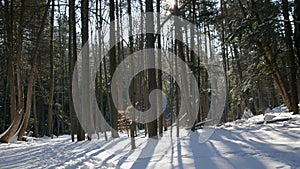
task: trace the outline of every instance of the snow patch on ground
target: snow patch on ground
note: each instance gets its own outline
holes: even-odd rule
[[[151,168],[190,168],[205,169],[224,168],[228,169],[243,168],[288,168],[293,169],[300,168],[300,115],[291,115],[293,113],[272,111],[273,118],[291,118],[288,120],[279,122],[263,124],[256,123],[265,119],[264,115],[253,116],[247,120],[240,120],[233,122],[227,123],[217,128],[212,136],[205,142],[201,143],[201,138],[203,133],[202,129],[192,132],[187,132],[186,136],[177,139],[174,133],[172,138],[169,131],[165,132],[163,137],[158,140],[149,139],[141,134],[136,139],[136,143],[137,149],[131,151],[130,142],[130,138],[125,134],[121,134],[120,138],[105,140],[102,134],[99,140],[95,139],[91,141],[71,142],[71,137],[67,135],[56,137],[53,140],[47,137],[39,138],[33,138],[26,142],[18,142],[6,144],[0,144],[0,169],[23,168],[58,168],[62,169],[67,168],[98,168],[102,169],[111,168],[132,168],[136,169]]]

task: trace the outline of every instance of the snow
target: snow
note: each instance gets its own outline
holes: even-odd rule
[[[14,121],[12,123],[7,130],[0,134],[0,138],[6,134],[10,129],[13,125]]]
[[[158,140],[149,139],[141,133],[136,139],[136,143],[137,149],[131,151],[130,138],[125,134],[121,134],[120,138],[105,140],[102,134],[99,139],[93,139],[92,141],[72,142],[69,135],[64,135],[51,139],[47,137],[39,138],[29,138],[29,142],[18,142],[6,144],[0,144],[0,169],[21,168],[58,168],[62,169],[67,168],[129,168],[139,169],[148,168],[161,168],[165,169],[176,168],[189,168],[205,169],[224,168],[228,169],[235,168],[257,168],[261,169],[266,168],[281,168],[300,169],[300,115],[294,115],[288,112],[279,112],[273,111],[272,113],[277,119],[289,117],[289,120],[279,122],[263,124],[257,124],[258,121],[264,121],[264,115],[254,116],[246,120],[240,120],[224,124],[214,130],[214,134],[204,143],[201,139],[206,130],[201,129],[194,132],[181,130],[181,132],[185,132],[183,137],[177,138],[175,134],[170,138],[170,131],[166,132],[163,137]]]
[[[246,108],[244,111],[242,118],[243,119],[248,119],[254,116],[253,115],[253,114],[250,109]]]
[[[12,123],[7,130],[0,134],[0,138],[6,134],[8,132],[15,122],[15,121],[14,119]],[[19,110],[18,114],[21,114],[22,110],[21,108],[20,111]],[[15,135],[13,139],[12,137],[12,140],[16,140],[16,136]],[[18,134],[20,129],[17,131]],[[1,106],[0,105],[0,107],[1,107]],[[22,121],[22,123],[23,123],[23,122]],[[17,135],[17,134],[16,133],[16,135]]]

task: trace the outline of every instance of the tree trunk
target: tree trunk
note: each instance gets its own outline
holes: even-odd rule
[[[269,83],[269,90],[271,94],[272,107],[279,105],[278,100],[276,96],[276,93],[274,85],[273,79],[270,79],[268,85]]]
[[[77,61],[77,38],[76,23],[75,0],[70,0],[70,10],[71,16],[70,14],[70,19],[72,38],[72,50],[73,56],[72,71]],[[83,130],[81,125],[78,120],[78,118],[75,111],[73,103],[73,97],[72,99],[72,103],[70,111],[73,112],[74,126],[73,124],[75,131],[76,129],[77,137],[77,141],[81,141],[85,139],[84,131]],[[75,84],[74,83],[74,88],[72,87],[71,91],[76,90],[78,91],[78,82],[77,75],[74,80]],[[73,72],[76,73],[78,74],[78,72]],[[78,96],[77,96],[75,97],[80,97]],[[72,85],[71,83],[70,85]],[[72,92],[71,93],[72,95]]]
[[[135,139],[135,130],[136,126],[135,119],[136,117],[134,116],[132,120],[132,124],[130,124],[130,129],[131,145],[131,149],[135,149],[136,148]],[[132,35],[132,24],[131,7],[131,0],[127,0],[127,4],[128,8],[127,7],[127,12],[129,16],[129,30],[128,34],[131,35]],[[136,85],[136,79],[133,79],[131,94],[132,104],[133,102],[133,109],[135,106],[136,99],[135,97]],[[130,54],[134,53],[133,52],[133,36],[130,36],[129,39],[130,50]],[[134,64],[134,62],[131,56],[131,65],[135,65]],[[133,74],[134,70],[133,66],[131,68],[131,74]]]
[[[48,114],[47,131],[47,135],[53,138],[53,104],[54,86],[54,45],[53,39],[54,29],[54,12],[55,2],[56,1],[52,0],[51,18],[50,25],[51,29],[50,27],[50,86],[49,97]]]
[[[109,56],[110,56],[110,74],[112,78],[116,68],[116,56],[115,37],[115,23],[114,25],[115,16],[114,11],[115,7],[114,0],[110,0],[110,12],[109,12],[111,28],[110,26],[110,46],[113,48],[111,48]],[[117,119],[118,121],[118,113],[112,99],[111,93],[109,93],[109,100],[110,115],[110,119],[112,130],[112,137],[115,138],[119,137],[118,132]],[[116,90],[114,89],[113,89],[111,90]]]
[[[10,101],[11,124],[9,128],[6,133],[0,138],[0,142],[8,143],[13,136],[14,136],[18,129],[21,122],[22,116],[22,111],[24,110],[19,109],[19,113],[17,112],[16,103],[15,79],[15,66],[13,51],[13,21],[13,1],[9,4],[9,0],[5,0],[5,21],[7,36],[7,43],[6,45],[8,61],[8,71],[7,69],[9,85]],[[21,7],[21,14],[24,10],[24,1],[22,1]],[[19,36],[20,34],[22,32],[19,32]]]
[[[39,136],[39,123],[37,111],[37,107],[36,94],[36,87],[34,87],[33,92],[33,108],[34,124],[34,136],[37,137]]]
[[[294,23],[295,25],[294,30],[294,32],[295,36],[294,34],[295,45],[296,53],[298,61],[298,72],[300,68],[300,4],[299,0],[294,0],[294,16],[295,14],[294,19],[295,19]]]
[[[8,66],[8,79],[9,83],[10,99],[10,105],[11,123],[13,122],[16,115],[17,115],[16,104],[16,99],[15,80],[15,67],[13,51],[14,50],[13,47],[13,0],[9,5],[9,1],[7,0],[5,3],[6,24],[7,40],[7,45],[6,50],[7,48]]]
[[[109,98],[108,85],[108,74],[105,64],[106,66],[106,60],[104,56],[103,60],[104,70],[103,69],[104,73],[105,87],[105,89],[106,93],[105,93],[107,97],[107,101],[105,105],[106,105],[104,109],[104,111],[107,105],[109,110],[110,109],[110,105],[109,101],[110,102]],[[107,140],[107,136],[106,132],[104,133],[105,135],[105,140]],[[107,124],[105,124],[105,131],[107,130]],[[103,47],[103,52],[104,50],[104,44],[102,45]]]
[[[68,51],[69,69],[68,74],[69,72],[69,102],[70,120],[70,130],[72,142],[76,141],[75,140],[75,136],[74,136],[76,129],[76,116],[73,103],[72,92],[72,78],[74,66],[72,56],[73,54],[73,57],[77,57],[74,54],[72,49],[75,47],[73,43],[73,48],[72,47],[73,39],[74,35],[73,35],[74,33],[76,38],[76,32],[74,29],[76,29],[76,25],[73,30],[73,21],[74,23],[73,17],[75,14],[74,10],[75,0],[70,0],[69,3],[69,41],[68,45],[69,51]],[[76,41],[76,39],[75,38],[75,43]]]
[[[289,74],[288,72],[289,80],[290,93],[291,101],[291,107],[290,111],[292,111],[296,114],[300,113],[299,112],[298,105],[298,101],[297,82],[297,69],[296,60],[294,52],[293,42],[292,38],[293,34],[292,31],[292,27],[289,18],[289,4],[288,0],[282,0],[283,8],[283,14],[285,22],[284,21],[285,33],[286,43],[288,51],[288,60]]]
[[[86,50],[85,52],[82,56],[82,78],[81,85],[83,85],[81,96],[82,94],[82,105],[87,105],[80,108],[82,108],[82,112],[86,112],[83,118],[84,119],[86,119],[85,123],[87,131],[86,131],[88,135],[88,140],[91,140],[91,136],[93,129],[92,116],[91,118],[92,114],[90,111],[90,88],[89,84],[90,80],[89,69],[90,69],[89,62],[89,52],[88,33],[88,12],[89,14],[88,7],[88,0],[82,0],[81,3],[82,8],[81,9],[81,20],[82,28],[81,26],[82,40],[82,48],[84,45]]]
[[[290,94],[288,91],[288,84],[286,83],[287,81],[283,76],[276,62],[276,57],[277,59],[276,53],[274,53],[272,47],[269,42],[270,42],[270,39],[265,39],[269,41],[263,43],[259,41],[257,42],[256,42],[258,47],[261,52],[265,53],[263,57],[264,57],[264,60],[268,66],[268,67],[272,73],[274,79],[280,91],[282,97],[285,103],[289,110],[293,110],[292,106],[294,101],[292,101]],[[256,19],[259,25],[260,24],[262,23],[259,13],[256,11],[258,10],[254,10],[250,11],[252,12]],[[256,6],[253,0],[251,0],[252,6],[252,8],[256,8]],[[244,14],[245,19],[246,18],[246,14]]]
[[[38,33],[36,41],[34,50],[33,51],[33,55],[32,66],[30,72],[28,81],[27,96],[26,105],[26,109],[24,117],[24,124],[23,122],[20,130],[18,134],[18,140],[22,140],[22,138],[25,134],[26,129],[29,122],[30,115],[32,103],[32,90],[35,83],[35,77],[37,73],[37,62],[39,55],[40,39],[41,41],[43,30],[44,32],[45,23],[47,16],[48,9],[50,4],[51,0],[48,0],[42,19],[42,22],[40,27]]]
[[[155,39],[153,34],[147,32],[154,32],[154,18],[153,14],[149,14],[146,18],[146,32],[147,30],[146,37],[146,48],[149,49],[153,49],[154,47]],[[149,93],[153,90],[156,89],[157,84],[156,83],[156,74],[155,70],[151,69],[149,70],[148,71],[148,83],[149,87],[148,91]],[[149,138],[157,138],[157,119],[156,119],[151,122],[148,123],[148,130]],[[155,59],[154,50],[149,50],[147,53],[147,61],[146,61],[150,67],[154,67],[155,65]],[[146,0],[146,12],[153,12],[153,0]],[[147,107],[146,110],[147,110],[151,107]],[[146,98],[146,100],[149,100],[149,98]],[[147,94],[148,97],[150,95],[148,94]]]
[[[24,26],[23,28],[24,22],[25,4],[25,0],[22,0],[21,3],[21,8],[19,18],[19,25],[20,25],[18,29],[17,52],[17,80],[18,96],[18,100],[17,109],[19,110],[24,109],[24,86],[22,81],[23,79],[23,73],[22,68],[24,67],[23,62],[22,50],[23,50],[23,34]]]
[[[280,71],[279,71],[278,67],[276,68],[275,66],[274,70],[275,68],[274,72],[275,71],[273,75],[273,77],[276,83],[278,88],[279,88],[281,95],[285,103],[289,110],[291,110],[292,105],[290,96],[287,89],[287,86]]]
[[[161,8],[160,4],[160,0],[157,0],[157,3],[156,10],[158,14],[157,17],[157,30],[158,28],[157,43],[158,41],[157,46],[158,50],[157,57],[158,64],[157,77],[157,88],[162,91],[162,70],[161,72],[162,67],[161,52],[160,50],[162,50],[161,43],[161,37],[160,32],[161,34],[160,21],[160,8]],[[157,99],[158,111],[159,114],[161,113],[161,115],[159,115],[159,130],[159,134],[162,138],[163,134],[164,118],[164,112],[159,112],[160,110],[159,110],[162,105],[162,96],[163,95],[159,94]]]
[[[106,78],[105,78],[104,83],[102,79],[103,75],[102,64],[105,68],[105,63],[103,64],[100,62],[99,70],[99,74],[98,79],[99,77],[99,83],[98,83],[100,88],[99,91],[99,96],[100,108],[102,115],[103,118],[101,119],[104,121],[101,121],[101,131],[104,132],[106,142],[107,140],[107,135],[106,131],[107,129],[107,125],[105,117],[106,117],[106,113],[104,105],[104,100],[105,92],[102,88],[103,84],[107,84],[106,82]],[[100,42],[99,47],[99,53],[102,55],[103,52],[102,47],[104,47],[104,45],[100,43],[103,42],[104,42],[102,35],[102,26],[103,22],[102,15],[102,6],[100,1],[99,6],[99,14],[97,18],[97,20],[99,24],[100,29],[99,32],[99,39],[102,39],[98,42]],[[106,77],[106,73],[104,71],[105,76]],[[105,60],[104,58],[103,60]]]
[[[226,49],[227,47],[225,43],[225,26],[224,22],[226,22],[225,18],[224,21],[222,19],[221,28],[221,32],[222,54],[223,63],[225,78],[226,98],[226,102],[225,109],[223,113],[222,121],[223,123],[227,122],[228,118],[229,102],[229,89],[227,71],[228,70],[227,63],[228,62],[226,56]],[[221,8],[221,14],[224,19],[225,13],[224,13],[226,6],[224,0],[220,0]]]
[[[259,111],[264,112],[265,108],[264,99],[264,91],[263,93],[264,90],[262,85],[260,81],[258,81],[257,85],[258,91],[257,89],[259,98],[258,100],[259,104]]]

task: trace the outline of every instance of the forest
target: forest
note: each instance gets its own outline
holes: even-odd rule
[[[179,127],[195,129],[195,125],[202,122],[207,126],[215,126],[242,118],[244,110],[248,108],[255,116],[264,113],[266,109],[285,104],[289,111],[299,114],[300,74],[300,1],[279,0],[281,1],[258,0],[112,0],[0,0],[0,131],[1,135],[0,142],[7,143],[16,135],[18,140],[24,140],[24,136],[31,132],[34,137],[71,135],[72,141],[93,140],[93,134],[105,133],[105,140],[109,137],[118,138],[121,132],[127,132],[132,142],[131,147],[135,148],[134,140],[142,129],[146,137],[153,138],[162,137],[171,127],[179,137]]]

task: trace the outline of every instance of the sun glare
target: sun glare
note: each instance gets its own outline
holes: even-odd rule
[[[173,9],[176,3],[176,0],[166,0],[167,9],[168,8],[172,8]]]

